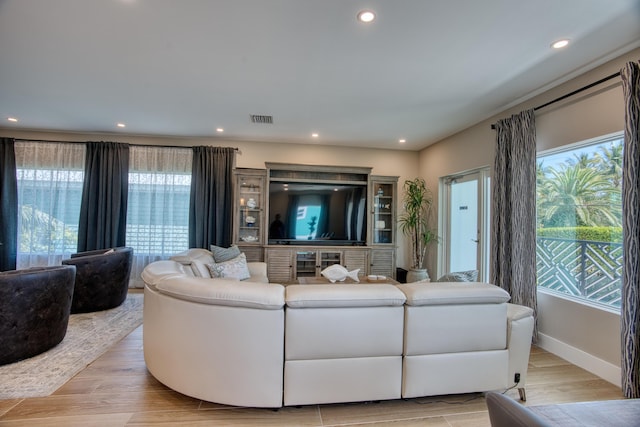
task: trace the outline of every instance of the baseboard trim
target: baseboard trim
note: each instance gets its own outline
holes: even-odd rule
[[[537,346],[558,356],[566,360],[575,365],[580,367],[621,388],[621,368],[565,343],[554,338],[538,332],[538,339]]]

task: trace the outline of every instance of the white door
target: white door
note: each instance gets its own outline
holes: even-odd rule
[[[446,177],[441,180],[445,196],[443,213],[445,211],[443,240],[442,273],[472,270],[479,270],[478,281],[488,281],[489,215],[489,185],[488,168],[483,169]]]

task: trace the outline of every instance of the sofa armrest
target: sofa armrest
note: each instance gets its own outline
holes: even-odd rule
[[[507,345],[509,352],[509,378],[515,383],[515,374],[518,373],[520,377],[518,384],[518,389],[524,389],[526,381],[530,351],[532,343],[532,338],[534,326],[534,313],[531,308],[515,304],[507,303]]]
[[[264,262],[247,262],[247,266],[251,277],[249,281],[256,282],[269,283],[267,275],[267,264]]]

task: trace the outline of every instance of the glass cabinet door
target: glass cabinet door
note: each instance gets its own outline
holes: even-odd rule
[[[372,205],[372,244],[395,244],[395,234],[396,222],[395,218],[396,188],[397,182],[394,180],[374,180],[372,183],[373,200]]]
[[[342,264],[342,252],[340,251],[331,252],[327,251],[320,252],[320,261],[318,275],[323,270],[328,267],[335,264]]]
[[[316,276],[317,258],[317,253],[314,251],[296,251],[296,277],[312,277]]]
[[[236,214],[235,218],[236,222],[235,228],[236,234],[235,243],[241,245],[253,244],[258,245],[263,244],[264,224],[264,193],[265,179],[264,174],[250,174],[247,172],[237,172],[236,189]]]

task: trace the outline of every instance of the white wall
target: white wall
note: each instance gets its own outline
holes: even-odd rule
[[[205,145],[238,147],[240,151],[236,157],[236,167],[265,169],[265,162],[277,162],[319,165],[354,166],[371,167],[373,175],[399,176],[398,194],[405,179],[413,179],[418,173],[418,152],[408,151],[354,148],[322,145],[307,145],[284,143],[273,143],[242,141],[231,141],[218,138],[189,138],[134,136],[121,133],[98,134],[20,131],[5,127],[0,129],[0,136],[19,138],[75,142],[96,141],[114,141],[133,144],[154,145],[190,146]],[[397,267],[406,267],[409,263],[408,246],[402,233],[397,233],[398,243]]]
[[[571,300],[539,292],[539,345],[615,384],[620,384],[620,327],[619,314],[581,304]],[[526,109],[536,107],[619,71],[626,62],[640,60],[640,49],[637,49],[569,81],[528,101],[508,109],[466,130],[428,147],[420,152],[419,175],[424,178],[435,191],[440,177],[492,164],[495,134],[489,126],[497,120]],[[624,127],[624,107],[620,79],[616,78],[589,90],[536,112],[537,150],[541,151],[621,131]],[[436,254],[433,250],[427,263],[431,270],[436,267]]]

